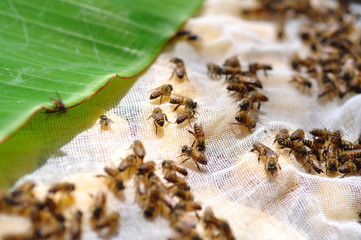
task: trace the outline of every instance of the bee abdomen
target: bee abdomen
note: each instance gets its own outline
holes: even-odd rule
[[[157,98],[162,95],[162,92],[160,91],[155,91],[151,93],[150,98],[150,99],[154,99]]]

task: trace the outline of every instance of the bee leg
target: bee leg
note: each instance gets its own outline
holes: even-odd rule
[[[280,170],[281,170],[281,167],[279,163],[277,163]]]
[[[194,161],[199,171],[201,171],[201,170],[198,163],[195,161]]]
[[[197,141],[194,140],[191,146],[192,147],[195,145],[193,144]]]
[[[195,136],[194,132],[189,130],[187,130],[188,132],[194,136]]]
[[[169,79],[168,80],[172,79],[172,78],[174,75],[176,71],[176,69],[174,69]]]
[[[157,125],[155,120],[154,119],[154,124],[156,128],[156,136],[157,134]]]
[[[151,115],[146,119],[148,120],[153,116]]]
[[[181,162],[184,163],[190,159],[191,158],[188,158],[184,160]],[[182,156],[181,154],[180,156]]]
[[[162,101],[163,95],[161,95],[160,100],[160,104],[162,104]]]
[[[168,119],[166,115],[167,114],[163,114],[164,117],[167,122],[170,123],[170,121],[168,121]]]
[[[349,173],[345,173],[341,178],[345,177],[347,174],[349,174]]]
[[[181,107],[181,104],[179,104],[172,110],[175,111],[179,108],[180,105]]]

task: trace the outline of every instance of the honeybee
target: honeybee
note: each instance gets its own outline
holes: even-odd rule
[[[315,155],[310,152],[308,152],[305,156],[305,163],[309,164],[314,170],[316,172],[320,174],[322,172],[323,172],[322,168],[323,168],[319,161],[317,159]]]
[[[280,131],[276,134],[275,139],[273,143],[275,143],[277,140],[277,142],[281,140],[286,140],[290,137],[289,132],[287,129],[280,129],[282,130],[278,130]]]
[[[186,181],[182,178],[178,177],[176,173],[173,171],[167,170],[164,176],[164,179],[171,183],[173,183],[177,188],[188,191],[190,188]]]
[[[187,30],[181,30],[177,32],[176,31],[175,37],[187,40],[192,41],[198,40],[198,36],[193,34],[192,33],[191,31]]]
[[[328,140],[329,136],[330,138],[331,132],[325,129],[314,129],[310,131],[310,135],[311,134],[314,136],[324,138],[326,140]]]
[[[202,209],[202,207],[200,203],[192,201],[179,201],[172,210],[176,213],[176,214],[180,212],[184,212],[197,211]]]
[[[251,74],[256,74],[258,70],[263,70],[265,76],[267,76],[267,72],[268,70],[272,70],[273,69],[271,65],[267,64],[254,63],[250,63],[249,66],[249,70]]]
[[[193,128],[194,128],[194,132],[189,130],[186,130],[194,136],[196,140],[193,142],[192,146],[193,148],[194,143],[197,142],[196,147],[198,151],[203,152],[204,152],[206,148],[205,145],[205,136],[202,124],[200,124],[194,123]]]
[[[358,160],[352,159],[354,160],[349,160],[339,167],[338,170],[340,173],[344,173],[344,176],[343,174],[342,178],[348,174],[350,173],[354,173],[360,170],[361,168],[361,162],[356,161]]]
[[[132,154],[131,154],[126,157],[126,158],[121,161],[117,169],[118,169],[119,172],[122,172],[131,167],[135,166],[135,165],[137,161],[136,156]]]
[[[124,184],[123,178],[122,178],[119,170],[117,169],[106,167],[105,166],[104,171],[110,176],[108,177],[109,181],[108,184],[107,184],[110,190],[114,192],[115,195],[119,194],[119,191],[124,190],[125,187]]]
[[[180,198],[180,199],[188,201],[189,200],[193,200],[193,198],[194,198],[192,194],[189,190],[185,190],[177,187],[175,191],[174,190],[174,195]]]
[[[155,217],[159,209],[158,208],[159,205],[158,202],[160,198],[160,193],[159,188],[158,188],[154,185],[152,185],[149,190],[146,202],[144,206],[144,216],[148,218],[152,218]]]
[[[174,109],[175,112],[178,108],[178,107],[182,105],[189,108],[193,109],[197,108],[197,102],[187,97],[176,94],[172,94],[170,99],[170,103],[173,104],[177,104],[177,105]]]
[[[169,122],[166,115],[162,112],[161,108],[158,107],[154,109],[152,115],[146,120],[148,120],[152,117],[154,121],[153,121],[156,128],[156,135],[157,133],[157,125],[161,126],[162,128],[164,125],[165,121]]]
[[[60,191],[63,192],[69,193],[75,190],[75,185],[72,183],[65,182],[63,183],[57,183],[52,186],[48,191],[48,193],[52,193],[56,194],[55,193]]]
[[[184,168],[173,161],[171,160],[164,160],[162,163],[162,168],[165,170],[170,170],[175,171],[183,175],[183,176],[187,176],[188,174],[188,173],[187,169]]]
[[[234,83],[241,83],[245,84],[248,88],[252,88],[255,87],[260,88],[262,89],[263,87],[262,82],[259,80],[260,79],[254,76],[250,76],[238,75],[231,81]]]
[[[175,67],[170,78],[168,79],[171,79],[174,75],[175,74],[178,78],[179,79],[183,79],[184,77],[188,80],[187,74],[185,69],[185,65],[183,61],[183,60],[180,59],[175,57],[170,60],[170,62],[175,63],[176,66]]]
[[[276,32],[277,40],[281,41],[282,40],[284,39],[285,35],[285,25],[286,21],[285,17],[281,17],[277,22],[276,28]]]
[[[338,150],[336,146],[332,144],[330,144],[327,149],[326,154],[326,172],[329,173],[335,173],[338,169],[338,162],[337,160]]]
[[[93,229],[98,232],[101,232],[104,237],[108,237],[113,235],[116,234],[119,225],[120,217],[119,213],[115,212],[113,212],[111,213],[106,215],[96,221],[93,225]]]
[[[54,105],[55,106],[51,109],[46,108],[46,113],[48,113],[48,114],[57,112],[60,113],[65,113],[69,110],[68,109],[62,101],[60,94],[57,91],[56,93],[58,99],[52,99],[51,97],[51,100]]]
[[[102,129],[106,129],[110,127],[111,123],[113,123],[113,121],[105,115],[101,115],[100,118],[99,124],[100,123]]]
[[[304,139],[305,135],[305,134],[304,130],[300,129],[295,130],[291,135],[290,138],[291,141],[302,141]]]
[[[234,240],[236,239],[233,234],[228,222],[224,220],[220,220],[220,222],[218,226],[218,231],[221,233],[219,234],[223,237],[220,239],[230,240]]]
[[[101,218],[105,215],[106,207],[106,200],[107,202],[106,196],[104,192],[98,192],[95,196],[94,202],[92,206],[91,217],[91,221],[94,222],[95,222]]]
[[[291,83],[294,83],[298,85],[299,86],[301,90],[305,90],[305,88],[311,89],[312,85],[312,82],[310,81],[306,78],[299,74],[295,74],[292,76],[292,80],[288,81]]]
[[[209,207],[206,207],[203,213],[202,220],[202,221],[205,226],[206,231],[208,229],[209,229],[213,227],[217,227],[219,225],[220,221],[218,218],[216,218],[214,214],[212,209],[208,206]]]
[[[237,57],[236,56],[232,56],[234,57],[231,57],[227,59],[226,60],[223,65],[224,67],[237,68],[241,68],[241,65]]]
[[[257,151],[259,153],[258,160],[259,162],[262,155],[263,156],[266,158],[265,168],[266,172],[272,176],[273,176],[277,173],[278,169],[281,170],[281,167],[278,162],[278,155],[269,148],[263,144],[259,142],[255,142],[254,144],[253,142],[253,148],[251,149],[252,153],[253,151]]]
[[[143,164],[144,155],[145,157],[146,153],[144,146],[141,141],[137,140],[136,141],[135,140],[131,146],[132,149],[136,157],[138,157],[141,161]]]
[[[246,94],[245,98],[241,99],[241,103],[239,106],[240,110],[247,109],[247,107],[250,107],[252,110],[253,108],[253,104],[257,102],[258,104],[257,109],[260,109],[261,103],[261,102],[268,101],[268,97],[260,93],[253,91],[251,91]],[[240,105],[243,103],[245,105]]]
[[[162,103],[162,100],[163,96],[170,96],[172,91],[173,91],[173,86],[170,84],[165,84],[161,86],[152,90],[150,97],[150,99],[155,99],[159,97],[160,97],[160,103]]]
[[[74,215],[73,220],[69,226],[69,230],[70,239],[73,240],[79,240],[81,239],[82,231],[82,221],[83,213],[79,210],[77,210]]]
[[[338,156],[339,161],[342,163],[344,163],[349,160],[355,158],[361,158],[361,149],[358,149],[354,150],[346,151],[342,153]]]
[[[185,107],[185,109],[177,114],[176,119],[176,123],[179,124],[183,123],[187,118],[190,125],[190,121],[193,117],[194,119],[195,112],[194,110],[188,107]]]
[[[141,174],[153,173],[155,170],[156,165],[154,161],[149,161],[147,162],[142,164],[138,166],[137,167],[138,172]]]
[[[226,89],[229,91],[234,91],[236,94],[237,92],[241,94],[242,96],[248,92],[248,89],[246,85],[242,83],[230,83],[227,87]]]
[[[296,142],[289,140],[281,140],[277,143],[283,147],[291,149],[292,150],[288,153],[291,154],[293,152],[297,155],[302,156],[306,154],[307,150],[302,142]]]
[[[247,112],[240,111],[236,114],[235,119],[239,122],[233,124],[238,124],[243,125],[248,128],[249,131],[256,126],[256,123],[254,119],[247,115]]]
[[[223,67],[222,70],[222,74],[226,76],[225,81],[229,80],[231,76],[235,76],[240,74],[244,74],[243,73],[240,68],[236,67]]]
[[[222,68],[217,65],[212,63],[208,63],[207,65],[208,73],[212,78],[220,78],[222,73]]]
[[[188,157],[181,163],[183,163],[187,161],[190,159],[194,160],[195,163],[199,171],[200,169],[198,163],[203,165],[207,165],[207,160],[203,153],[200,152],[193,149],[194,148],[189,147],[186,145],[184,145],[181,150],[182,154],[179,156],[184,156]]]
[[[330,137],[330,144],[331,144],[335,146],[339,149],[343,148],[342,147],[342,143],[341,132],[338,130],[333,132],[332,133]]]
[[[337,88],[335,82],[330,78],[330,74],[329,74],[322,76],[322,85],[324,90],[323,91],[319,93],[318,97],[322,97],[328,95],[333,95],[335,92]]]

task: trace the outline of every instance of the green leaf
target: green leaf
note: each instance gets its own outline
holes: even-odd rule
[[[16,132],[23,125],[38,111],[45,107],[50,108],[54,107],[49,98],[56,98],[57,91],[67,107],[73,106],[86,99],[97,91],[118,74],[123,78],[132,77],[149,65],[161,48],[176,30],[201,4],[202,0],[160,0],[156,1],[142,0],[35,0],[2,0],[0,6],[0,144]]]

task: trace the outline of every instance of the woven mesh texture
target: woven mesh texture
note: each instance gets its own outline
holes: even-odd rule
[[[129,147],[134,140],[142,140],[147,152],[145,160],[153,160],[158,164],[167,159],[177,160],[182,145],[191,145],[194,137],[185,130],[190,128],[187,122],[179,125],[166,123],[156,136],[153,120],[146,120],[158,105],[167,115],[170,122],[174,122],[176,114],[172,110],[174,106],[165,101],[159,106],[159,99],[149,101],[149,91],[163,84],[169,83],[173,85],[175,93],[187,96],[195,100],[199,105],[196,122],[202,123],[205,128],[208,164],[199,172],[192,160],[184,163],[190,173],[187,179],[195,196],[195,200],[201,202],[203,206],[211,206],[217,216],[228,220],[237,239],[361,239],[361,225],[356,221],[361,202],[361,179],[358,175],[343,178],[309,174],[288,152],[277,149],[276,144],[272,145],[275,135],[279,129],[286,128],[291,132],[299,128],[309,131],[313,128],[324,128],[341,131],[344,138],[352,142],[356,140],[361,130],[360,95],[348,95],[343,99],[323,100],[317,99],[316,83],[310,93],[301,93],[288,82],[292,73],[287,62],[292,53],[297,52],[303,54],[307,51],[297,37],[298,20],[292,20],[286,26],[286,39],[281,42],[275,40],[275,24],[270,22],[244,20],[238,16],[242,1],[230,0],[208,0],[198,16],[189,20],[185,27],[198,34],[202,39],[196,44],[180,41],[169,45],[149,68],[137,81],[117,106],[104,113],[114,121],[109,131],[101,131],[98,122],[72,139],[59,150],[61,154],[49,157],[45,165],[18,181],[32,180],[45,186],[54,182],[66,180],[77,183],[77,205],[86,213],[91,200],[88,194],[107,189],[94,175],[102,173],[105,166],[116,166],[129,151]],[[230,124],[235,122],[234,117],[237,110],[236,98],[228,94],[225,81],[211,79],[207,74],[206,63],[211,62],[221,65],[230,56],[237,56],[245,66],[250,62],[271,63],[274,70],[269,72],[268,77],[258,74],[264,85],[262,92],[269,97],[269,102],[263,103],[257,115],[257,125],[250,135],[246,128]],[[121,222],[117,239],[167,239],[173,233],[164,219],[158,218],[154,221],[145,221],[142,211],[134,201],[134,182],[130,181],[126,183],[125,199],[120,201],[109,195],[109,208],[120,212]],[[271,182],[264,169],[264,164],[257,161],[257,154],[250,152],[253,141],[260,141],[280,154],[279,163],[282,168],[275,180]],[[179,57],[185,61],[189,81],[168,80],[174,65],[168,61],[173,57]],[[85,224],[83,239],[98,239],[97,235]]]

